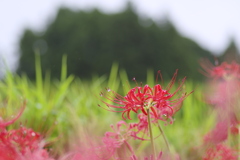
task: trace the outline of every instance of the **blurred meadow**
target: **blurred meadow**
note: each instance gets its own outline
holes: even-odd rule
[[[94,151],[99,152],[100,148],[95,146],[103,143],[103,137],[107,137],[107,133],[114,135],[112,126],[123,120],[121,113],[108,111],[114,103],[118,93],[123,96],[127,95],[130,89],[148,84],[152,89],[157,83],[162,85],[161,91],[168,92],[164,89],[175,80],[172,76],[178,70],[177,78],[171,89],[164,99],[159,102],[166,101],[169,108],[176,108],[167,97],[172,93],[177,90],[175,102],[182,108],[177,113],[172,109],[173,124],[157,118],[165,134],[160,133],[157,125],[153,127],[154,142],[160,158],[156,159],[151,145],[150,140],[132,139],[131,134],[125,142],[129,140],[138,158],[133,153],[126,152],[115,143],[117,149],[111,157],[110,150],[115,147],[109,147],[107,154],[111,158],[91,158],[95,160],[118,159],[126,160],[126,158],[113,157],[117,155],[130,155],[127,159],[136,160],[176,160],[224,160],[224,156],[228,155],[229,160],[235,160],[240,157],[234,153],[239,153],[239,100],[235,100],[239,97],[240,54],[234,39],[229,38],[229,45],[217,56],[191,39],[180,33],[167,15],[158,21],[139,16],[133,3],[128,2],[122,12],[107,14],[97,9],[87,10],[80,10],[60,7],[57,12],[41,31],[37,31],[33,28],[25,28],[19,38],[19,61],[16,71],[5,70],[0,83],[0,146],[0,156],[10,156],[10,152],[4,155],[4,149],[15,146],[17,154],[25,156],[20,160],[31,159],[35,153],[25,144],[25,140],[18,142],[19,138],[18,129],[25,127],[33,130],[41,135],[42,141],[38,142],[36,155],[40,157],[35,160],[52,160],[43,157],[49,154],[53,159],[66,160],[91,159],[86,157],[84,148],[91,147],[88,157],[92,155]],[[146,98],[142,105],[149,112],[149,107],[156,108],[158,102],[153,102]],[[125,120],[128,124],[139,122],[134,109],[130,113],[132,120]],[[114,93],[112,97],[103,99],[102,92],[108,89]],[[218,144],[226,144],[235,149],[229,150],[223,147],[217,150]],[[215,65],[209,66],[199,61],[207,59]],[[26,147],[31,153],[27,159],[27,154],[20,149]],[[216,159],[215,152],[219,154],[222,159]],[[158,76],[158,70],[161,71],[162,78]],[[111,104],[105,108],[103,106],[107,103]],[[165,135],[168,142],[169,149],[166,144]],[[216,81],[210,84],[211,78]],[[213,76],[219,76],[217,81]],[[23,138],[27,137],[24,131]],[[238,97],[232,101],[232,97]],[[229,112],[226,106],[231,108]],[[188,78],[184,81],[185,75]],[[236,85],[233,88],[230,84]]]
[[[19,110],[22,102],[26,99],[26,108],[22,116],[14,126],[16,127],[20,124],[33,129],[38,132],[46,134],[47,140],[52,143],[51,146],[54,156],[59,156],[67,152],[72,142],[81,142],[86,133],[94,137],[102,137],[106,131],[110,130],[110,125],[115,123],[121,119],[121,114],[109,112],[97,106],[102,103],[99,94],[104,88],[108,87],[115,91],[124,95],[129,89],[129,86],[133,87],[136,85],[127,75],[125,70],[119,70],[117,63],[113,64],[109,76],[101,76],[93,75],[90,80],[82,79],[73,75],[67,76],[67,55],[62,57],[61,79],[56,80],[52,80],[49,72],[43,76],[41,71],[40,58],[39,54],[36,54],[36,81],[32,81],[25,75],[16,75],[8,72],[0,84],[1,92],[2,112],[4,109],[4,115],[8,116]],[[200,146],[202,142],[202,137],[214,124],[214,115],[208,105],[203,102],[204,94],[204,83],[187,80],[184,86],[187,92],[194,91],[184,102],[182,107],[178,114],[174,117],[175,123],[166,125],[163,121],[163,129],[169,141],[170,148],[179,154],[183,158],[189,158],[197,156],[192,151],[196,146]],[[146,81],[141,82],[144,84],[154,85],[156,74],[150,69],[146,74]],[[148,148],[150,144],[145,142],[138,148],[137,153],[141,153]],[[160,148],[165,148],[163,141],[160,140],[156,145]],[[128,122],[136,121],[136,118]],[[163,83],[168,83],[170,79]],[[157,136],[157,131],[155,131]]]

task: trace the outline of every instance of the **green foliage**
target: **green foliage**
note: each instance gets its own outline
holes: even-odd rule
[[[237,49],[236,42],[232,39],[229,44],[228,46],[221,56],[218,57],[218,59],[220,62],[220,63],[224,61],[230,63],[233,61],[235,61],[239,63],[240,63],[240,51]]]
[[[58,155],[63,153],[68,145],[70,139],[76,135],[82,138],[79,132],[82,128],[86,132],[98,137],[102,137],[105,131],[111,131],[110,124],[114,124],[121,119],[121,114],[109,112],[97,106],[101,103],[99,94],[105,87],[109,87],[117,92],[127,92],[130,86],[135,86],[135,84],[128,81],[128,77],[125,70],[120,70],[118,75],[118,64],[113,64],[109,78],[105,77],[93,76],[91,80],[84,80],[72,75],[67,76],[67,57],[64,55],[62,59],[61,80],[51,80],[50,73],[46,73],[45,78],[42,76],[40,55],[36,53],[36,69],[36,81],[32,83],[26,75],[19,76],[8,73],[5,78],[0,83],[1,104],[1,109],[6,117],[16,113],[23,101],[27,100],[27,105],[22,117],[18,122],[40,132],[50,131],[49,139],[59,138],[53,147],[55,151]],[[188,79],[185,87],[187,92],[194,90],[196,91],[185,100],[182,108],[176,116],[176,120],[173,125],[162,125],[170,144],[170,148],[178,153],[187,160],[192,148],[201,144],[202,137],[213,124],[215,118],[209,112],[209,110],[202,100],[203,92],[203,88],[201,83],[195,83]],[[150,69],[147,74],[147,82],[150,86],[155,84],[155,73]],[[138,154],[149,148],[149,143],[141,143],[137,151]],[[158,141],[158,148],[164,149],[164,142]],[[159,135],[158,130],[153,135]],[[78,139],[73,140],[78,142]]]
[[[140,19],[130,6],[125,11],[115,14],[103,14],[97,10],[93,10],[88,12],[80,11],[75,11],[65,8],[59,9],[57,16],[41,34],[30,30],[25,30],[20,42],[21,55],[19,64],[18,73],[26,73],[29,78],[35,78],[34,71],[34,50],[38,49],[42,60],[42,71],[45,72],[51,70],[51,77],[60,78],[61,72],[61,58],[63,54],[68,54],[68,75],[73,74],[82,78],[88,78],[95,74],[101,75],[109,73],[112,63],[117,62],[120,68],[126,70],[129,77],[136,77],[139,79],[145,79],[145,73],[150,69],[162,70],[163,74],[170,77],[176,68],[180,70],[179,76],[187,76],[192,79],[198,80],[202,76],[197,72],[199,58],[204,57],[211,57],[210,53],[203,49],[191,40],[180,35],[172,24],[168,21],[158,24],[151,20],[147,20],[152,24],[145,26],[140,24]]]

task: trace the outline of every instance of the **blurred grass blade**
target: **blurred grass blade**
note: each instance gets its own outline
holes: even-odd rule
[[[61,75],[61,81],[64,81],[67,77],[67,56],[65,53],[62,58],[62,62]]]
[[[38,100],[41,102],[43,102],[43,83],[42,76],[41,61],[40,54],[38,50],[36,50],[35,53],[35,64],[36,80],[36,90],[37,88],[36,92],[37,90]]]

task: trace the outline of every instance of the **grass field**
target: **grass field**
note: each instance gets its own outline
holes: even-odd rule
[[[54,80],[50,78],[50,72],[42,75],[39,56],[36,57],[36,81],[30,81],[26,75],[17,76],[11,73],[7,73],[5,78],[0,81],[0,100],[1,115],[3,119],[17,113],[24,101],[26,101],[26,107],[21,117],[12,125],[8,127],[9,130],[16,128],[21,124],[36,131],[45,135],[47,142],[51,142],[50,146],[52,155],[57,158],[63,155],[71,150],[73,146],[81,142],[86,133],[94,137],[103,137],[105,132],[111,130],[110,125],[122,120],[121,113],[115,113],[107,111],[97,106],[102,103],[99,94],[104,88],[108,87],[115,91],[124,95],[129,90],[129,85],[134,87],[135,83],[128,80],[130,79],[124,70],[119,70],[117,64],[113,64],[109,76],[100,76],[94,75],[88,80],[72,76],[74,75],[67,76],[67,70],[66,57],[63,57],[62,72],[59,80]],[[215,124],[215,114],[210,106],[204,102],[205,90],[205,84],[198,82],[187,80],[184,87],[188,93],[193,90],[195,91],[184,100],[182,108],[174,117],[175,120],[173,124],[165,125],[165,122],[161,122],[165,134],[167,138],[172,152],[176,153],[183,159],[195,159],[198,153],[194,150],[202,145],[204,135],[211,130]],[[142,142],[131,142],[139,148],[134,151],[139,156],[144,155],[145,150],[149,150],[150,146],[150,141]],[[155,73],[149,70],[146,74],[146,83],[152,86],[155,84]],[[158,150],[165,150],[166,146],[162,138],[157,138],[155,143]],[[154,129],[154,135],[159,135],[158,130]],[[127,122],[133,122],[138,119],[131,120],[127,120]]]

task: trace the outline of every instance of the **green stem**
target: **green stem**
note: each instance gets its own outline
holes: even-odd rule
[[[156,153],[154,144],[154,140],[152,130],[150,116],[149,109],[147,109],[148,121],[150,135],[151,145],[152,146],[153,158],[155,160],[156,158]]]
[[[165,135],[159,123],[159,121],[157,124],[160,131],[166,144],[168,150],[170,151],[169,145],[166,137],[165,136]]]

